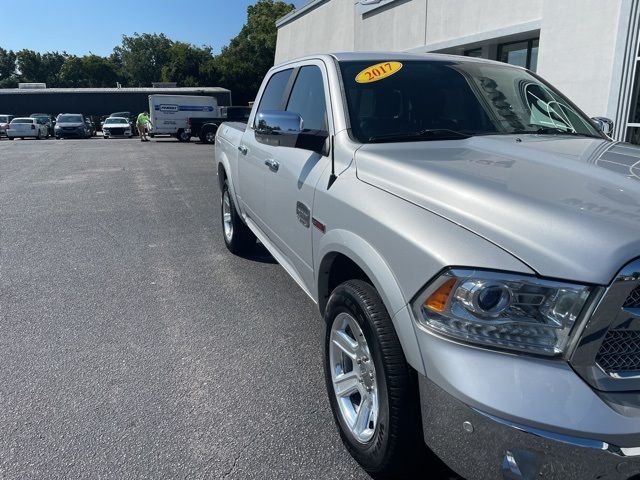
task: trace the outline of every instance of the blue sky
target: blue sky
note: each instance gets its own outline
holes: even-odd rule
[[[139,1],[129,0],[63,0],[59,1],[43,0],[14,0],[3,4],[0,14],[0,47],[13,50],[29,49],[42,52],[49,51],[65,51],[71,54],[82,55],[90,52],[100,55],[107,55],[120,43],[122,34],[145,33],[163,33],[173,40],[185,41],[198,45],[211,45],[216,52],[238,33],[246,20],[246,8],[256,0],[203,0],[178,2],[169,0]],[[307,0],[292,0],[299,7]],[[194,8],[184,8],[188,5]]]

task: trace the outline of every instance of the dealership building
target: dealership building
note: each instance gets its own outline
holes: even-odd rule
[[[640,0],[359,0],[311,0],[306,4],[277,21],[278,34],[276,64],[302,55],[338,51],[395,51],[420,53],[435,52],[486,58],[522,66],[538,73],[565,94],[590,116],[605,116],[615,121],[614,139],[640,143]]]

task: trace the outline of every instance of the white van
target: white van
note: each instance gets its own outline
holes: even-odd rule
[[[188,118],[213,117],[220,117],[220,109],[215,98],[207,96],[160,95],[159,95],[149,95],[149,105],[150,119],[153,126],[153,135],[171,135],[176,137],[180,141],[189,141],[191,137],[191,132],[188,126]]]

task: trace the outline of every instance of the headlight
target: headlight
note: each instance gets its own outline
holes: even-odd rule
[[[420,325],[434,332],[467,342],[546,355],[559,355],[565,352],[574,325],[586,303],[591,291],[590,287],[500,272],[460,269],[452,269],[447,271],[430,284],[414,302],[413,309]]]

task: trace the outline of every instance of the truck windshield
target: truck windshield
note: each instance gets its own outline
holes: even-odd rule
[[[353,137],[362,143],[459,139],[474,135],[528,134],[584,136],[602,138],[589,119],[568,100],[553,89],[525,70],[482,62],[413,60],[400,63],[391,61],[386,63],[366,62],[340,62]]]

